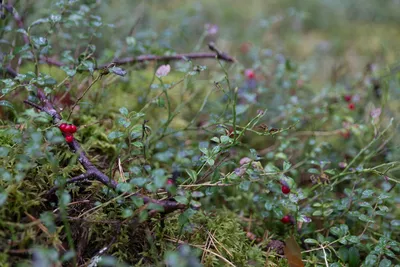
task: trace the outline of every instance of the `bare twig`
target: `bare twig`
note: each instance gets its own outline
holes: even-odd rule
[[[67,183],[73,183],[93,179],[98,181],[114,189],[117,187],[118,183],[114,180],[111,179],[91,163],[86,154],[83,150],[79,143],[74,138],[73,142],[67,143],[71,151],[78,153],[78,159],[87,172],[83,174],[68,180],[67,179]],[[40,106],[29,101],[23,101],[27,104],[32,106],[49,115],[53,117],[53,123],[56,125],[60,124],[62,119],[60,115],[54,108],[50,101],[47,98],[42,90],[38,87],[38,96],[44,106]],[[141,198],[145,204],[149,203],[153,203],[162,206],[164,209],[163,213],[169,213],[179,209],[185,209],[187,205],[180,204],[175,201],[167,200],[159,200],[153,199],[147,196],[139,194],[135,194],[135,196]],[[53,194],[58,188],[52,188],[47,194]]]
[[[153,55],[142,55],[135,57],[127,57],[119,59],[116,59],[112,62],[100,65],[96,68],[97,70],[102,69],[108,68],[112,66],[133,64],[142,63],[148,61],[172,61],[185,60],[208,59],[217,59],[229,62],[235,62],[235,59],[227,54],[222,52],[217,49],[213,43],[209,43],[209,47],[212,52],[206,53],[208,52],[188,53],[178,54],[165,56]],[[51,58],[45,57],[41,57],[40,60],[50,65],[60,67],[66,65],[61,62]]]
[[[182,60],[205,59],[218,59],[223,60],[229,62],[234,62],[235,59],[228,55],[217,50],[214,45],[208,47],[215,53],[191,53],[171,55],[167,56],[147,55],[143,55],[136,57],[128,57],[116,60],[113,62],[115,65],[119,65],[132,64],[139,63],[147,61],[171,61]],[[97,67],[100,69],[108,67],[110,63],[104,64]]]
[[[118,183],[114,180],[111,179],[97,168],[91,162],[76,139],[71,142],[67,143],[70,149],[70,150],[78,154],[78,159],[81,164],[85,169],[86,173],[70,179],[65,182],[67,183],[73,183],[93,179],[98,181],[116,190]],[[42,106],[26,100],[23,102],[41,111],[46,113],[51,116],[55,125],[59,125],[62,119],[60,114],[56,111],[54,107],[48,98],[47,98],[42,89],[38,88],[37,93],[38,98],[42,102]],[[158,204],[164,208],[164,213],[169,213],[179,209],[185,209],[187,205],[180,204],[175,201],[167,200],[159,200],[153,199],[147,196],[139,194],[134,195],[144,200],[144,204],[151,203]],[[54,193],[59,187],[53,187],[48,193],[49,196]]]
[[[79,175],[73,178],[68,179],[66,182],[66,184],[89,181],[89,179],[94,177],[91,172],[86,172],[86,173]],[[47,194],[50,195],[54,194],[60,187],[59,186],[55,186],[50,190],[49,190]]]

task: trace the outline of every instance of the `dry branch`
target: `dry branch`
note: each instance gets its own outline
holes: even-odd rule
[[[135,57],[127,57],[115,60],[109,63],[99,65],[96,69],[98,70],[108,68],[112,66],[116,66],[132,64],[141,63],[149,61],[172,61],[185,60],[208,59],[217,59],[229,62],[235,62],[235,59],[227,54],[217,49],[214,43],[209,43],[208,46],[212,52],[185,53],[165,56],[155,55],[142,55]],[[60,67],[65,65],[64,63],[49,57],[42,57],[39,59],[49,65]]]

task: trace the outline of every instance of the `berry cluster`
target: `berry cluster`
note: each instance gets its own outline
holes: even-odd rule
[[[348,108],[351,110],[355,110],[356,107],[354,102],[352,102],[353,98],[353,96],[351,95],[346,95],[345,94],[344,99],[348,104]]]
[[[290,193],[291,191],[290,187],[284,182],[281,181],[281,189],[282,193],[286,195]],[[281,220],[282,223],[287,224],[291,222],[291,218],[290,215],[285,215]]]
[[[75,125],[71,124],[61,123],[63,124],[60,124],[59,128],[64,135],[65,137],[66,142],[69,143],[73,142],[73,134],[77,131],[77,127]]]

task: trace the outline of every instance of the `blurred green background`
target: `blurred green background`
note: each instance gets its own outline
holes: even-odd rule
[[[110,57],[118,56],[128,36],[134,37],[137,44],[142,40],[151,41],[162,48],[185,52],[199,48],[206,50],[205,41],[215,40],[220,48],[239,58],[245,65],[256,58],[261,49],[272,49],[294,59],[307,62],[319,71],[317,76],[321,82],[330,74],[333,65],[344,62],[348,65],[350,71],[360,71],[367,63],[394,64],[399,59],[400,35],[400,0],[306,0],[302,1],[290,0],[253,0],[249,1],[229,0],[211,1],[150,0],[146,1],[120,0],[122,1],[85,1],[89,4],[96,3],[98,11],[94,14],[101,16],[104,24],[113,24],[114,28],[102,27],[98,31],[107,38],[99,38],[95,41],[99,54],[104,48]],[[48,13],[50,5],[55,5],[56,1],[41,0],[29,5],[30,1],[21,1],[21,6],[31,6],[26,12],[30,13],[28,19],[32,21]],[[215,24],[218,28],[218,33],[199,43],[206,24]],[[243,55],[240,50],[246,43],[250,43],[250,57]],[[146,52],[146,47],[144,47],[141,52]]]

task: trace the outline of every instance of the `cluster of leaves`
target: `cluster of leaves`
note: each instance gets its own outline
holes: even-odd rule
[[[393,72],[382,78],[383,68],[367,66],[363,74],[344,73],[334,67],[329,83],[323,89],[313,84],[315,66],[312,62],[298,63],[272,47],[252,46],[251,50],[240,48],[242,61],[230,65],[217,59],[199,65],[187,60],[163,65],[150,62],[124,67],[104,63],[123,56],[137,56],[150,53],[165,56],[175,53],[170,46],[175,43],[168,36],[144,30],[120,40],[101,43],[109,33],[118,27],[98,16],[103,7],[98,1],[58,1],[45,11],[21,2],[19,6],[6,6],[5,19],[1,21],[1,61],[0,196],[0,262],[11,266],[19,263],[113,265],[135,264],[139,266],[219,266],[223,265],[240,266],[283,266],[288,262],[303,260],[308,265],[388,266],[400,263],[399,198],[399,160],[397,132],[399,75]],[[49,115],[21,105],[26,98],[38,104],[38,88],[42,88],[47,97],[55,104],[66,121],[80,127],[74,136],[99,169],[118,183],[115,190],[97,182],[67,183],[68,179],[83,173],[76,154],[71,151]],[[172,200],[187,206],[185,210],[165,216],[162,204],[146,203],[138,193],[155,199]],[[202,47],[206,40],[216,38],[217,25],[208,25],[198,28],[193,24],[200,37],[195,48]],[[285,258],[276,255],[283,252],[271,247],[271,242],[286,239]],[[56,198],[49,198],[47,192],[57,185]],[[289,17],[295,21],[302,16],[289,10]],[[280,220],[287,214],[290,223],[284,225]],[[266,29],[265,22],[253,31]],[[31,18],[25,14],[36,9]],[[282,192],[282,185],[291,191]]]

